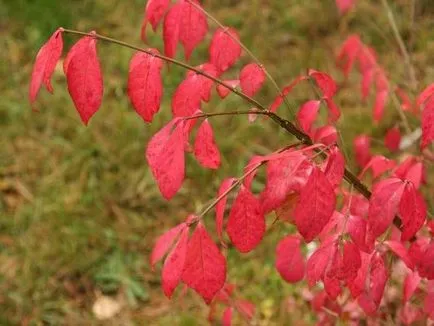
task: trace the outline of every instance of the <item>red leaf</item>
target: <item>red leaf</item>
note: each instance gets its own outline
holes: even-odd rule
[[[183,282],[202,296],[206,303],[209,304],[217,292],[224,286],[226,278],[226,262],[225,258],[221,253],[200,221],[189,241],[187,249],[187,255],[182,276]]]
[[[325,102],[326,102],[329,113],[330,118],[332,122],[338,120],[341,114],[341,113],[339,109],[335,103],[332,98],[324,97]]]
[[[262,210],[260,201],[245,187],[241,185],[241,189],[236,198],[232,206],[227,225],[227,232],[234,246],[242,253],[247,253],[255,248],[263,238],[265,231],[265,218]]]
[[[169,200],[177,193],[183,182],[185,174],[184,149],[184,125],[183,121],[179,122],[179,120],[175,119],[153,136],[148,145],[146,152],[146,158],[163,197]],[[170,131],[175,126],[173,132]]]
[[[358,300],[359,304],[365,312],[365,313],[369,315],[373,315],[376,311],[380,305],[381,301],[388,278],[388,273],[382,256],[378,254],[374,254],[371,259],[371,267],[370,269],[368,286],[364,293],[362,293]]]
[[[341,269],[341,278],[350,282],[356,278],[362,263],[361,259],[361,255],[359,249],[354,243],[348,241],[344,243],[343,253],[343,257],[342,261],[343,261]]]
[[[266,176],[267,178],[265,187],[260,196],[263,210],[267,213],[277,208],[283,204],[290,192],[298,189],[300,184],[304,184],[302,170],[298,171],[304,161],[306,161],[306,157],[300,153],[294,152],[292,155],[267,162]]]
[[[332,252],[335,246],[333,242],[327,242],[322,244],[320,248],[319,248],[308,258],[306,266],[306,276],[309,286],[311,287],[316,284],[319,280],[323,279],[326,269],[329,263]]]
[[[220,240],[221,242],[222,240],[223,227],[224,217],[224,213],[226,205],[227,199],[227,194],[216,204],[215,208],[216,212],[216,228],[217,234]],[[222,182],[218,191],[218,195],[217,196],[218,198],[228,191],[228,190],[233,184],[236,180],[235,178],[230,178],[226,179]]]
[[[237,31],[231,28],[218,28],[214,34],[209,48],[210,61],[217,69],[220,74],[228,69],[237,61],[241,54],[241,47],[237,41],[239,38]]]
[[[342,181],[344,175],[345,165],[345,161],[344,157],[337,146],[336,146],[331,149],[330,154],[328,158],[326,167],[324,173],[331,185],[335,188],[339,186]]]
[[[189,228],[184,228],[182,231],[178,241],[176,245],[168,255],[166,258],[162,271],[162,284],[165,295],[170,298],[180,281],[184,267],[187,250]]]
[[[295,283],[300,281],[304,278],[305,270],[304,261],[301,250],[300,246],[301,242],[299,238],[295,236],[287,236],[279,242],[276,248],[276,260],[275,264],[276,268],[283,279],[290,283]]]
[[[226,307],[223,314],[222,319],[222,326],[231,326],[232,324],[232,320],[233,308],[231,307]]]
[[[163,30],[164,48],[164,52],[166,56],[173,58],[175,56],[178,42],[179,42],[180,26],[181,20],[181,16],[183,13],[183,2],[177,2],[169,11],[166,15],[164,19]]]
[[[352,69],[356,60],[358,57],[360,49],[362,45],[361,41],[358,35],[350,35],[343,44],[339,52],[337,60],[339,65],[342,69],[346,77],[348,77],[349,73]]]
[[[246,300],[237,300],[235,303],[236,308],[239,313],[243,315],[243,317],[247,319],[247,320],[251,320],[253,317],[255,313],[255,305],[252,303]]]
[[[248,96],[252,97],[259,91],[263,84],[265,80],[265,73],[262,67],[254,63],[251,63],[245,66],[244,66],[240,73],[240,85],[243,92]]]
[[[422,136],[421,149],[423,149],[431,143],[434,139],[434,97],[431,97],[426,103],[423,110],[422,115]]]
[[[370,146],[370,139],[368,136],[364,135],[360,135],[354,139],[354,143],[353,143],[356,160],[359,166],[363,168],[370,160],[371,159]]]
[[[310,100],[302,105],[299,110],[297,116],[297,118],[299,122],[301,127],[306,133],[310,133],[312,125],[316,118],[317,117],[321,102],[316,100]]]
[[[395,167],[396,163],[392,160],[388,159],[385,157],[381,155],[375,155],[375,156],[371,158],[369,162],[365,165],[363,170],[361,173],[359,178],[360,178],[365,174],[367,170],[372,169],[372,175],[374,179],[378,177],[389,170],[390,170]]]
[[[403,223],[402,228],[401,241],[406,241],[412,238],[423,225],[426,219],[427,206],[422,196],[415,188],[412,183],[407,183],[400,202],[399,211]]]
[[[361,253],[361,266],[358,271],[357,274],[356,278],[351,281],[350,282],[349,280],[347,285],[350,291],[353,298],[357,298],[363,291],[365,288],[366,278],[368,274],[370,265],[370,257],[369,255],[362,252]]]
[[[200,110],[201,104],[201,93],[197,91],[200,87],[200,81],[196,78],[190,76],[183,80],[176,90],[173,96],[172,101],[172,111],[174,117],[185,117],[193,115],[196,111]]]
[[[412,270],[414,270],[414,265],[412,260],[407,250],[403,244],[401,243],[402,242],[389,240],[390,241],[385,241],[385,243],[390,249],[392,251],[406,264],[406,266]]]
[[[132,58],[130,62],[128,84],[127,92],[135,110],[141,116],[145,122],[151,122],[155,113],[159,112],[163,91],[163,87],[161,77],[161,70],[163,63],[161,59],[142,52],[137,52]],[[155,49],[151,49],[152,52],[157,53],[159,52]]]
[[[192,52],[197,45],[203,40],[206,35],[208,31],[208,25],[206,16],[200,9],[196,8],[201,6],[198,0],[190,0],[195,3],[193,4],[186,1],[185,2],[181,2],[182,6],[182,12],[180,18],[179,39],[181,43],[184,47],[186,60],[189,60]]]
[[[378,182],[374,187],[370,200],[370,204],[368,216],[368,229],[373,236],[375,238],[384,233],[391,224],[397,211],[400,200],[404,190],[405,184],[399,178],[390,178]]]
[[[217,169],[220,165],[221,162],[220,157],[220,153],[217,146],[215,142],[213,131],[211,126],[207,119],[205,119],[199,128],[194,145],[194,153],[196,158],[202,166],[212,169]]]
[[[169,250],[172,246],[176,238],[183,229],[187,227],[185,223],[181,223],[167,231],[157,239],[152,251],[150,259],[151,268],[153,269],[156,263],[163,258],[163,257]]]
[[[79,49],[83,47],[83,44],[86,44],[88,41],[88,37],[83,37],[77,41],[70,49],[67,54],[63,62],[63,69],[65,76],[67,75],[68,67],[71,60],[77,51],[77,49]],[[91,34],[96,32],[92,30]]]
[[[419,274],[420,276],[428,279],[429,280],[433,280],[434,278],[434,242],[432,242],[427,246],[426,246],[422,254],[419,264]]]
[[[430,84],[432,85],[427,86],[420,94],[418,97],[416,102],[418,106],[419,106],[425,103],[434,93],[434,84]]]
[[[103,93],[103,82],[101,70],[96,48],[96,39],[90,36],[85,36],[82,42],[77,43],[77,47],[75,47],[73,54],[67,67],[67,78],[68,90],[84,124],[87,125],[90,118],[94,115],[101,105]]]
[[[32,108],[42,84],[44,84],[47,90],[52,94],[53,90],[50,79],[55,69],[57,63],[61,56],[63,48],[62,30],[58,29],[42,47],[37,54],[33,68],[29,90],[29,100],[32,106]]]
[[[218,86],[217,84],[217,92],[219,96],[223,99],[227,97],[231,92],[228,88],[219,84]],[[223,81],[228,85],[234,89],[240,84],[240,81],[238,80],[227,80]]]
[[[369,95],[374,79],[376,75],[376,70],[375,68],[371,68],[366,70],[362,72],[362,79],[361,86],[362,100],[365,101]]]
[[[299,231],[304,237],[306,242],[312,241],[321,231],[328,222],[334,211],[336,203],[336,196],[333,188],[322,171],[318,168],[314,168],[305,186],[301,191],[299,201],[296,206],[294,214],[295,218],[295,222]]]
[[[398,96],[401,101],[401,107],[403,111],[411,111],[415,112],[413,105],[407,93],[402,89],[398,87],[395,90],[396,95]]]
[[[326,125],[317,129],[314,133],[314,142],[319,143],[321,143],[327,146],[334,145],[337,141],[337,132],[335,127],[330,125]]]
[[[403,301],[404,303],[410,300],[416,290],[420,284],[421,278],[417,272],[409,272],[406,277],[404,281],[403,292]]]
[[[401,135],[398,127],[394,127],[394,128],[389,129],[385,137],[385,145],[391,152],[395,152],[399,150],[399,148],[401,140]]]
[[[424,302],[424,312],[429,316],[427,317],[433,320],[434,320],[434,282],[430,281],[432,282],[428,282],[428,284],[427,288],[428,288],[426,296]]]
[[[317,71],[310,69],[308,74],[311,77],[315,80],[318,86],[321,90],[323,94],[324,97],[331,98],[336,94],[337,90],[337,86],[335,82],[331,76],[325,73]]]
[[[361,250],[365,252],[369,252],[370,251],[366,243],[366,237],[367,223],[365,219],[356,215],[351,215],[348,217],[347,228],[348,232],[350,236],[353,241],[358,247]]]
[[[168,9],[170,4],[170,0],[148,0],[145,9],[145,14],[142,25],[141,32],[141,37],[143,41],[146,41],[146,27],[148,22],[150,23],[154,31],[155,32],[159,23]]]
[[[379,122],[382,118],[384,113],[384,109],[389,95],[388,90],[380,90],[382,91],[377,91],[373,112],[373,117],[374,121]]]
[[[284,96],[287,96],[292,90],[296,85],[307,78],[306,76],[299,76],[294,80],[287,86],[283,88],[282,92],[283,93],[278,95],[270,106],[269,110],[272,112],[276,112],[278,108],[283,102],[284,100]]]
[[[354,6],[355,2],[355,0],[336,0],[336,3],[340,13],[342,15],[346,13]]]
[[[211,97],[211,92],[214,81],[203,75],[192,71],[188,71],[186,76],[198,79],[197,84],[200,88],[201,99],[206,102],[209,102]],[[206,63],[201,65],[196,67],[196,68],[213,77],[217,77],[217,71],[215,66],[209,63]]]

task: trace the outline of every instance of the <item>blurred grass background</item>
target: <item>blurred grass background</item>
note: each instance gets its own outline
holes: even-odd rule
[[[178,223],[208,202],[225,176],[241,174],[244,165],[253,154],[264,154],[294,141],[270,122],[261,119],[251,126],[244,117],[235,118],[221,117],[212,121],[223,159],[220,171],[203,170],[190,155],[187,160],[187,178],[180,193],[169,203],[162,199],[146,164],[143,153],[148,140],[170,117],[170,96],[185,74],[175,66],[165,70],[165,96],[161,111],[151,125],[145,125],[133,111],[125,93],[130,50],[99,42],[98,50],[103,66],[105,91],[103,105],[87,128],[82,125],[69,97],[61,69],[53,77],[54,96],[42,91],[39,98],[40,113],[32,112],[26,99],[30,72],[36,52],[56,28],[60,26],[86,31],[95,30],[102,34],[140,45],[139,33],[144,7],[144,0],[87,0],[62,2],[47,0],[0,0],[0,209],[0,325],[205,325],[208,309],[195,294],[188,293],[186,299],[168,301],[161,292],[159,271],[152,273],[147,262],[155,238],[166,229]],[[395,81],[405,81],[405,71],[384,12],[377,1],[358,1],[357,10],[340,19],[333,0],[205,1],[203,6],[225,24],[237,28],[246,44],[266,65],[279,84],[283,85],[308,68],[323,70],[344,81],[334,65],[335,51],[348,34],[356,32],[379,52],[380,60]],[[239,295],[254,302],[257,308],[256,320],[262,325],[311,324],[314,320],[297,287],[283,283],[274,268],[274,248],[277,240],[289,231],[287,225],[277,224],[254,253],[241,255],[229,248],[229,281],[237,284]],[[419,0],[414,24],[409,19],[410,1],[393,1],[393,8],[405,40],[410,43],[421,87],[434,79],[434,11],[431,0]],[[389,109],[383,126],[373,126],[370,117],[371,102],[361,105],[357,78],[343,84],[337,101],[344,113],[339,125],[348,153],[354,135],[362,132],[370,134],[380,143],[386,129],[397,121],[396,111]],[[121,309],[112,319],[100,321],[93,311],[94,304],[104,296],[110,296]],[[233,95],[223,101],[214,100],[204,106],[206,112],[249,108]],[[309,87],[300,86],[290,99],[295,107],[313,95]],[[207,41],[195,53],[191,61],[195,65],[206,61]],[[274,90],[267,85],[258,97],[264,104],[273,100]],[[161,33],[148,35],[152,47],[162,48]],[[214,230],[213,213],[206,217],[207,228]],[[66,50],[76,39],[73,35],[65,35]],[[250,60],[244,55],[238,67]],[[282,105],[280,114],[289,116]]]

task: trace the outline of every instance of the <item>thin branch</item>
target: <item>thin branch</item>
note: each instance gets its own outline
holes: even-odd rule
[[[265,66],[243,42],[235,37],[230,33],[226,33],[229,37],[237,43],[251,58],[254,62],[262,68],[265,74],[276,90],[278,95],[282,98],[285,104],[289,110],[292,117],[296,123],[295,116],[295,110],[289,102],[287,98],[283,93],[280,87],[272,76],[266,68]],[[194,6],[200,11],[204,14],[217,25],[224,30],[228,29],[223,24],[212,15],[199,5],[191,0],[187,0],[190,4]]]
[[[197,119],[202,118],[207,118],[219,116],[223,116],[244,115],[253,114],[264,115],[269,116],[271,112],[269,110],[261,111],[248,110],[246,111],[235,111],[225,112],[205,113],[201,113],[182,118],[185,120]]]
[[[310,136],[306,134],[295,126],[292,122],[282,118],[276,114],[270,111],[263,105],[254,99],[227,84],[221,80],[185,63],[158,53],[155,53],[150,51],[130,44],[125,42],[108,37],[95,33],[89,33],[68,29],[62,29],[63,32],[77,35],[94,37],[94,38],[125,47],[162,59],[164,61],[169,62],[188,70],[193,71],[204,76],[205,77],[226,88],[230,91],[259,109],[290,134],[294,136],[303,144],[309,146],[314,144]],[[371,196],[371,192],[352,172],[345,168],[344,175],[344,179],[350,184],[368,200]],[[400,227],[401,223],[399,218],[395,218],[394,222],[397,227]],[[321,157],[326,158],[326,154],[322,153]]]
[[[404,57],[404,61],[407,67],[411,86],[413,90],[417,90],[417,81],[414,68],[412,64],[410,55],[408,51],[402,38],[398,28],[392,11],[389,5],[387,0],[381,0],[384,8],[386,11],[388,19],[393,31],[394,36],[397,42],[401,52]]]

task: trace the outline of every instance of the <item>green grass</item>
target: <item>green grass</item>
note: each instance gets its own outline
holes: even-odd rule
[[[140,45],[139,30],[143,7],[142,1],[85,1],[62,4],[48,0],[40,1],[18,0],[5,2],[0,7],[0,93],[0,147],[0,325],[63,325],[168,325],[204,325],[208,310],[198,297],[189,293],[187,299],[168,301],[161,294],[159,273],[152,273],[147,262],[154,239],[166,229],[182,221],[189,213],[197,211],[213,197],[221,180],[227,175],[240,176],[244,165],[253,154],[264,154],[294,141],[270,122],[261,119],[253,126],[244,118],[217,118],[212,121],[223,156],[222,168],[215,172],[202,169],[189,154],[187,161],[187,178],[179,194],[169,203],[162,199],[144,159],[144,148],[150,138],[170,117],[170,96],[185,73],[176,67],[165,69],[165,98],[160,112],[153,123],[145,125],[133,111],[125,94],[128,62],[132,54],[130,50],[101,43],[98,48],[104,71],[105,95],[103,105],[87,128],[82,125],[66,90],[65,79],[60,69],[54,75],[54,96],[43,91],[38,102],[40,113],[32,112],[26,100],[30,71],[36,51],[54,29],[60,26],[92,30]],[[399,80],[404,74],[402,67],[396,67],[397,56],[385,16],[372,23],[364,15],[379,8],[360,4],[360,10],[340,21],[331,1],[269,1],[266,7],[262,1],[205,1],[205,6],[226,24],[239,28],[246,43],[266,64],[282,86],[309,67],[326,70],[340,77],[334,66],[333,52],[349,31],[358,31],[381,52],[385,64]],[[250,299],[257,305],[257,319],[264,325],[288,325],[300,319],[310,324],[312,318],[296,287],[283,283],[274,269],[274,249],[276,241],[290,230],[279,223],[267,235],[261,246],[251,254],[241,255],[229,248],[229,280],[237,284],[240,296]],[[349,148],[353,135],[362,132],[372,132],[380,140],[385,130],[370,125],[369,107],[361,105],[353,81],[353,86],[344,88],[338,99],[345,113],[339,125]],[[103,294],[110,295],[123,305],[120,311],[109,323],[98,321],[92,312],[93,302]],[[424,65],[433,59],[423,55],[430,32],[429,23],[420,22],[421,33],[415,41],[416,55]],[[207,112],[249,108],[232,95],[223,102],[215,100],[203,107]],[[313,94],[308,87],[302,86],[293,94],[294,107]],[[193,55],[192,62],[198,64],[206,60],[206,43]],[[257,99],[269,104],[275,93],[268,85]],[[284,303],[291,296],[300,306],[292,312]],[[149,38],[153,47],[162,48],[161,34]],[[213,213],[205,218],[208,229],[213,230]],[[66,36],[66,45],[71,45],[77,38]],[[392,113],[388,121],[393,122],[395,118]],[[245,55],[240,62],[250,61]],[[288,114],[282,106],[282,115]]]

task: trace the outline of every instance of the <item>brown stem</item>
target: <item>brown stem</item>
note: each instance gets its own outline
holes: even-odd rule
[[[161,54],[152,52],[148,50],[132,45],[128,43],[98,34],[94,33],[89,33],[68,29],[62,28],[62,31],[66,33],[85,36],[89,36],[111,43],[116,44],[157,57],[164,61],[169,62],[188,70],[193,71],[204,76],[205,77],[226,88],[230,91],[262,111],[262,114],[267,115],[283,129],[295,137],[303,144],[309,146],[314,144],[310,136],[306,134],[295,126],[292,122],[282,118],[276,114],[270,111],[263,105],[254,99],[227,84],[223,81],[200,70],[192,66],[185,63]],[[371,193],[367,187],[347,168],[345,168],[344,175],[344,179],[350,184],[366,198],[368,199],[371,197]],[[396,226],[400,227],[401,224],[399,218],[395,218],[394,222]],[[326,154],[322,153],[321,157],[325,158]]]

